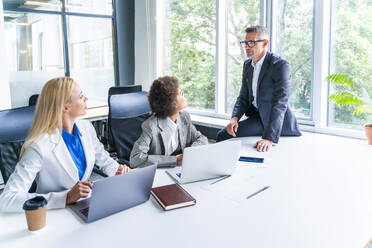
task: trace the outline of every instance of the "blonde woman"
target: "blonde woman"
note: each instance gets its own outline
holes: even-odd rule
[[[12,212],[22,211],[22,205],[28,199],[38,195],[44,196],[48,201],[48,209],[63,208],[67,205],[75,202],[81,198],[87,198],[92,187],[92,182],[87,181],[91,174],[94,164],[100,166],[105,173],[110,176],[124,173],[130,170],[127,166],[119,164],[111,158],[97,138],[94,128],[88,121],[76,119],[86,113],[86,106],[87,98],[83,94],[79,86],[71,78],[63,77],[50,80],[45,84],[39,97],[30,131],[22,148],[19,161],[14,172],[10,177],[0,198],[0,207],[3,211]],[[37,185],[36,193],[27,193],[35,178]]]

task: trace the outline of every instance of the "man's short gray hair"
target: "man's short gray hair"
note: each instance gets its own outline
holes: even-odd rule
[[[266,27],[258,25],[254,26],[251,26],[245,29],[245,32],[248,33],[258,33],[260,38],[263,39],[269,40],[267,39],[269,39],[268,32],[266,28]]]

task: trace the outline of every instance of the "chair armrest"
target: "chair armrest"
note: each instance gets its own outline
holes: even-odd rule
[[[100,169],[99,169],[97,165],[94,165],[93,170],[93,172],[103,177],[108,177],[108,175],[107,175]]]

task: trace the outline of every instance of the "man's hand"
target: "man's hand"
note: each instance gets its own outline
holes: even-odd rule
[[[181,154],[177,156],[177,165],[182,165],[183,155],[184,154]]]
[[[71,204],[75,202],[81,198],[87,198],[92,188],[93,182],[87,181],[78,181],[73,187],[67,194],[66,201],[66,205]]]
[[[257,141],[255,145],[254,144],[254,148],[258,149],[257,150],[257,151],[262,152],[266,152],[270,150],[272,146],[272,141],[270,140],[262,139],[264,140]]]
[[[233,117],[232,119],[231,117],[230,123],[227,125],[226,130],[228,134],[234,137],[236,137],[236,133],[238,129],[238,121],[237,117]]]
[[[118,175],[126,173],[130,171],[132,169],[130,168],[124,164],[120,164],[115,175]]]

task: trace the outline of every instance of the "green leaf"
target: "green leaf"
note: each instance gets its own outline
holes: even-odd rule
[[[338,92],[329,96],[328,101],[332,102],[338,105],[345,106],[358,106],[366,104],[357,96],[353,93],[344,91],[345,92]]]
[[[367,113],[372,111],[372,108],[366,104],[365,104],[358,106],[353,112],[354,115],[360,115],[364,113]]]
[[[351,77],[345,74],[339,73],[334,73],[336,74],[332,74],[326,77],[326,81],[327,81],[336,85],[339,86],[346,88],[352,86],[350,87],[355,87],[356,85],[356,83],[353,77]]]

